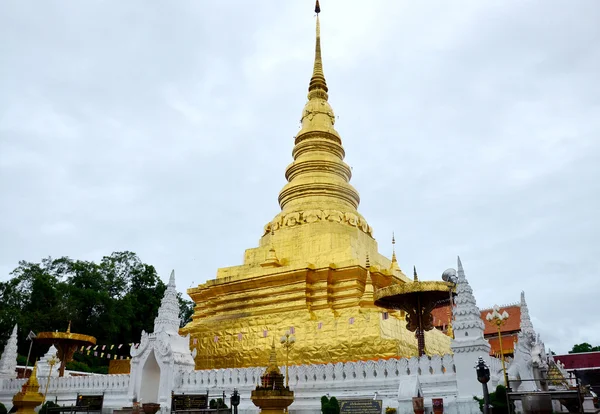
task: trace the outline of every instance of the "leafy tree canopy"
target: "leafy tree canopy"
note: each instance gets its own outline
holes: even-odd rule
[[[26,339],[28,332],[65,331],[70,321],[72,331],[97,337],[98,344],[126,344],[139,341],[142,329],[150,333],[166,286],[158,276],[154,267],[141,262],[134,252],[113,252],[98,263],[62,257],[57,259],[47,258],[38,263],[21,261],[16,269],[11,272],[12,279],[0,283],[0,333],[9,335],[15,323],[19,324],[19,354],[27,355],[29,343]],[[98,371],[98,366],[108,365],[108,361],[77,354],[78,368],[89,366],[91,371]],[[193,312],[193,302],[184,299],[178,294],[182,325],[189,321]],[[41,357],[47,350],[47,346],[34,346],[30,360]],[[0,338],[0,348],[3,348],[8,336]]]
[[[586,342],[583,343],[574,345],[571,351],[569,351],[570,354],[575,353],[592,352],[596,351],[600,351],[600,346],[593,346],[590,344]]]

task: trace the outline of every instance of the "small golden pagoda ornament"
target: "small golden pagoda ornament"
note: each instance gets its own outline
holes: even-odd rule
[[[269,365],[261,377],[261,383],[251,394],[251,399],[254,404],[259,407],[262,414],[282,414],[287,411],[287,407],[293,403],[294,399],[294,392],[284,385],[284,377],[281,373],[276,360],[276,352],[274,338],[273,340],[269,361]]]
[[[31,414],[35,414],[35,408],[43,403],[45,397],[39,391],[39,384],[37,378],[37,361],[29,378],[26,383],[22,386],[22,390],[13,397],[13,404],[17,409],[16,413]]]

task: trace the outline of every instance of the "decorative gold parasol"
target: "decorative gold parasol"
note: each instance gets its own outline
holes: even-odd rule
[[[53,345],[57,348],[57,355],[61,362],[59,370],[59,376],[63,377],[66,363],[72,361],[74,352],[81,346],[88,345],[96,345],[96,338],[92,336],[70,332],[70,321],[66,332],[44,332],[38,333],[35,339],[38,342]]]
[[[393,285],[383,288],[377,290],[374,295],[375,301],[375,305],[389,309],[399,309],[406,312],[407,328],[409,331],[414,332],[418,342],[418,352],[420,357],[425,354],[425,345],[424,332],[433,329],[433,317],[431,312],[436,308],[445,306],[449,304],[449,291],[454,291],[454,284],[450,282],[438,281],[418,281],[417,273],[415,267],[414,274],[414,282]]]

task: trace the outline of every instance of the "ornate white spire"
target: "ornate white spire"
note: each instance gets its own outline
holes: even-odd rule
[[[15,324],[11,335],[7,342],[1,357],[0,358],[0,377],[12,378],[16,378],[17,354],[17,325]]]
[[[155,319],[154,328],[154,333],[157,333],[161,331],[178,335],[180,325],[179,310],[179,302],[177,297],[177,293],[175,285],[175,280],[174,269],[171,273],[169,282],[166,289],[158,311],[158,315]]]
[[[460,257],[458,257],[458,280],[456,288],[457,295],[454,301],[455,305],[454,313],[455,321],[453,327],[455,333],[455,337],[459,338],[459,332],[473,329],[477,330],[479,335],[483,336],[484,327],[479,308],[477,307],[473,292],[465,276]]]
[[[535,333],[529,314],[527,304],[525,298],[525,294],[522,290],[521,294],[521,298],[520,307],[521,311],[520,326],[522,332],[535,334]]]

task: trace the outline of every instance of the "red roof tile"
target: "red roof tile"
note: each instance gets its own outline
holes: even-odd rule
[[[600,368],[600,352],[587,352],[585,353],[568,354],[560,355],[555,355],[554,358],[555,361],[560,361],[564,364],[566,369],[573,369],[596,368]]]

